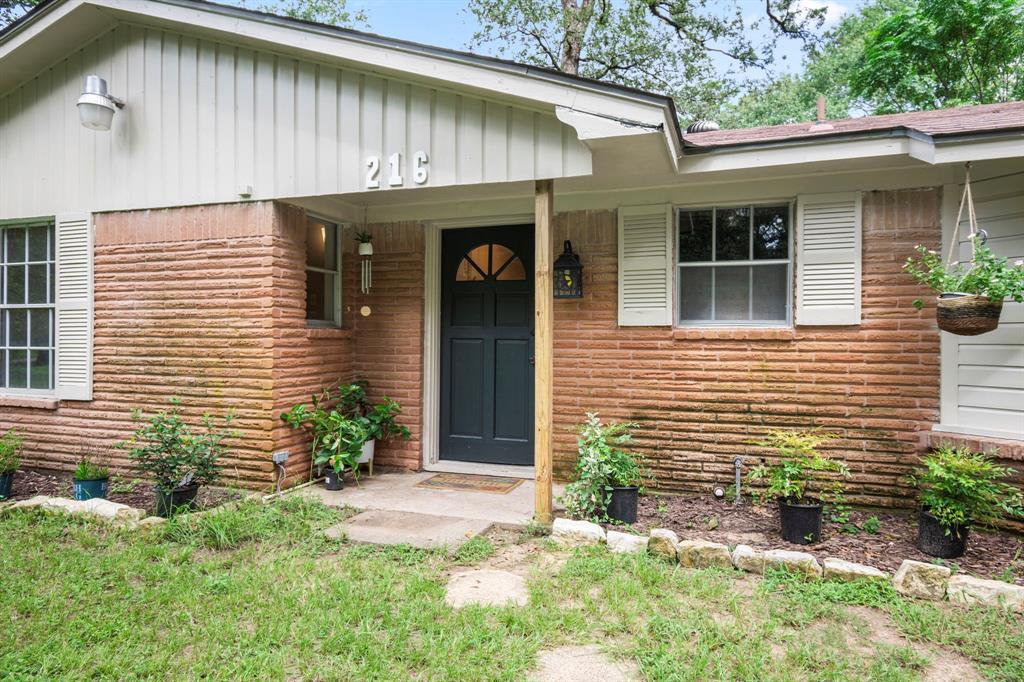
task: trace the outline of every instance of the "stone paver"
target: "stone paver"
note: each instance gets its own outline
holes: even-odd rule
[[[652,529],[649,534],[648,549],[649,554],[667,559],[671,561],[675,561],[677,557],[677,552],[676,547],[679,541],[678,535],[673,531],[665,529]]]
[[[538,668],[529,679],[533,682],[632,682],[640,678],[635,665],[614,660],[602,653],[596,645],[565,646],[538,653]]]
[[[813,555],[803,552],[773,549],[764,552],[764,561],[766,566],[785,568],[789,572],[803,575],[812,578],[822,578],[822,568]]]
[[[607,544],[610,551],[614,553],[642,553],[647,550],[648,540],[648,536],[641,536],[609,530],[606,536]]]
[[[765,561],[764,552],[760,550],[756,550],[750,546],[742,544],[736,546],[733,551],[731,556],[733,564],[737,569],[755,573],[763,573]]]
[[[692,568],[733,568],[732,558],[727,546],[723,544],[700,540],[682,540],[677,545],[677,551],[680,565]]]
[[[946,588],[951,572],[949,568],[944,566],[908,560],[904,560],[893,578],[893,585],[897,592],[906,596],[934,600],[941,600],[945,597]]]
[[[606,539],[605,531],[600,525],[587,521],[562,518],[556,518],[553,523],[551,536],[553,540],[564,546],[597,545]]]
[[[824,578],[848,582],[861,579],[888,579],[889,574],[874,567],[831,557],[823,560]]]
[[[963,603],[978,603],[1020,612],[1024,609],[1024,587],[995,580],[988,580],[966,575],[958,574],[951,577],[948,582],[947,591],[949,601]]]
[[[336,540],[345,537],[351,542],[385,545],[396,545],[403,544],[422,549],[437,549],[445,547],[451,550],[456,549],[473,537],[487,531],[491,527],[492,521],[396,511],[371,510],[360,513],[341,523],[326,529],[325,536]]]
[[[470,570],[453,575],[447,584],[445,600],[448,605],[454,608],[460,608],[470,605],[495,606],[525,606],[528,601],[528,592],[524,578],[513,573],[499,570]]]

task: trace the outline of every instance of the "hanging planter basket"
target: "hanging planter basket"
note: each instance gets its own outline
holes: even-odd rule
[[[1003,304],[1003,300],[995,300],[979,295],[955,292],[949,292],[939,295],[936,315],[938,327],[944,331],[963,336],[975,336],[994,330],[998,327]]]

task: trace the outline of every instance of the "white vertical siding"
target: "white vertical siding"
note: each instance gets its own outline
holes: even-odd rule
[[[1024,304],[1006,302],[1004,306],[999,329],[973,338],[944,334],[943,345],[943,424],[964,431],[1024,440]],[[999,256],[1024,260],[1024,186],[1021,176],[1017,175],[974,184],[973,189],[979,226],[989,234],[988,244]],[[966,219],[960,225],[959,259],[970,261],[969,225]],[[951,219],[955,221],[955,205]]]
[[[416,150],[429,154],[429,186],[500,182],[590,174],[590,151],[554,116],[457,93],[279,56],[150,28],[121,25],[72,54],[0,99],[0,219],[52,214],[68,210],[115,210],[238,200],[239,186],[252,185],[252,199],[366,192],[366,158],[380,156],[380,192],[390,188],[389,156],[401,153],[403,187],[414,187],[411,166]],[[84,75],[95,72],[107,79],[111,92],[127,100],[127,108],[116,114],[111,132],[92,132],[79,126],[75,105]]]

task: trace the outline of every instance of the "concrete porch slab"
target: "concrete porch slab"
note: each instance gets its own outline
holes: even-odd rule
[[[379,473],[371,477],[363,475],[358,486],[348,481],[343,491],[328,491],[318,484],[302,490],[302,494],[316,497],[329,506],[341,507],[346,506],[364,510],[378,510],[404,512],[481,520],[503,525],[519,526],[532,519],[534,507],[534,482],[528,479],[508,493],[500,494],[482,492],[441,490],[415,487],[418,482],[435,475],[435,471],[410,473]],[[556,497],[562,493],[563,486],[554,485],[554,493]]]
[[[363,512],[324,531],[328,537],[336,539],[345,537],[352,542],[383,545],[396,545],[403,544],[422,549],[438,549],[446,547],[450,550],[456,549],[473,537],[486,531],[493,525],[490,521],[410,512],[372,510]]]

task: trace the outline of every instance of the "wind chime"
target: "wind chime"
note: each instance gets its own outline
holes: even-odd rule
[[[366,294],[369,292],[372,285],[372,265],[371,258],[373,254],[372,235],[368,232],[357,232],[355,236],[358,246],[358,254],[361,258],[361,282],[360,289],[361,293]]]

